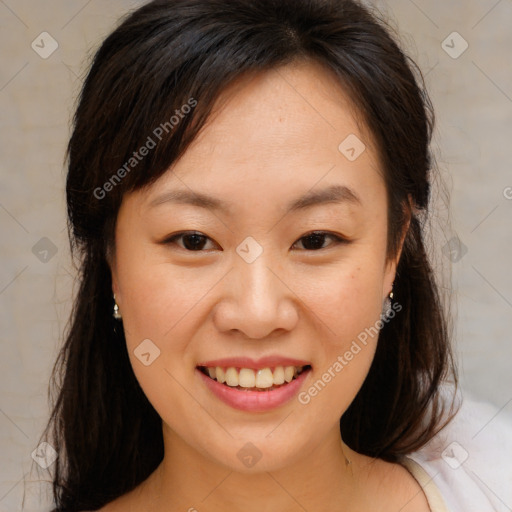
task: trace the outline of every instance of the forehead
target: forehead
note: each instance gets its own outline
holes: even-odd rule
[[[382,194],[383,181],[373,144],[352,103],[333,74],[316,62],[291,64],[262,73],[244,76],[228,86],[219,97],[207,123],[179,160],[146,191],[147,201],[154,202],[155,196],[163,191],[177,188],[206,193],[254,204],[276,195],[295,197],[319,185],[339,183],[357,192],[363,201],[371,199],[372,190]],[[343,151],[345,140],[358,143],[365,149],[357,159],[351,161]]]

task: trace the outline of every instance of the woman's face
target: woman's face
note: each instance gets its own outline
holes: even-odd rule
[[[143,390],[163,421],[165,439],[183,443],[190,452],[239,471],[278,469],[309,455],[329,436],[339,436],[339,420],[362,385],[374,356],[382,304],[392,286],[396,265],[386,261],[387,213],[386,191],[373,143],[357,124],[348,100],[333,77],[317,64],[288,66],[238,82],[224,91],[221,107],[181,159],[151,187],[125,196],[117,219],[115,256],[112,263],[113,287],[122,317],[131,364]],[[210,196],[211,201],[190,201],[191,196]],[[305,369],[288,384],[295,367]]]

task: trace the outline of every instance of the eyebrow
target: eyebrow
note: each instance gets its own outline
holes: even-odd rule
[[[348,203],[362,205],[362,201],[356,193],[348,187],[343,185],[333,185],[326,188],[318,190],[311,190],[302,196],[288,204],[284,213],[289,213],[324,204],[333,203]],[[148,205],[151,208],[167,203],[186,204],[213,210],[225,212],[229,212],[231,204],[209,195],[189,190],[173,190],[164,193],[154,198]]]

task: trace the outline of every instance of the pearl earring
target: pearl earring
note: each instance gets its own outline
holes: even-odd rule
[[[118,306],[115,298],[115,294],[113,295],[114,301],[113,316],[116,320],[120,320],[122,317],[119,311],[119,307]]]
[[[381,317],[384,320],[388,318],[389,317],[392,310],[392,304],[391,299],[393,299],[393,291],[391,291],[389,295],[385,300],[383,306]]]

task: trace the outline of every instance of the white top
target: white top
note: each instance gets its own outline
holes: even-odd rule
[[[506,408],[512,399],[500,409],[489,403],[479,401],[468,393],[459,391],[456,402],[462,405],[455,418],[426,445],[419,450],[408,455],[401,462],[411,473],[423,488],[432,512],[512,512],[512,422],[511,407]],[[442,392],[453,393],[453,387],[446,385]]]

